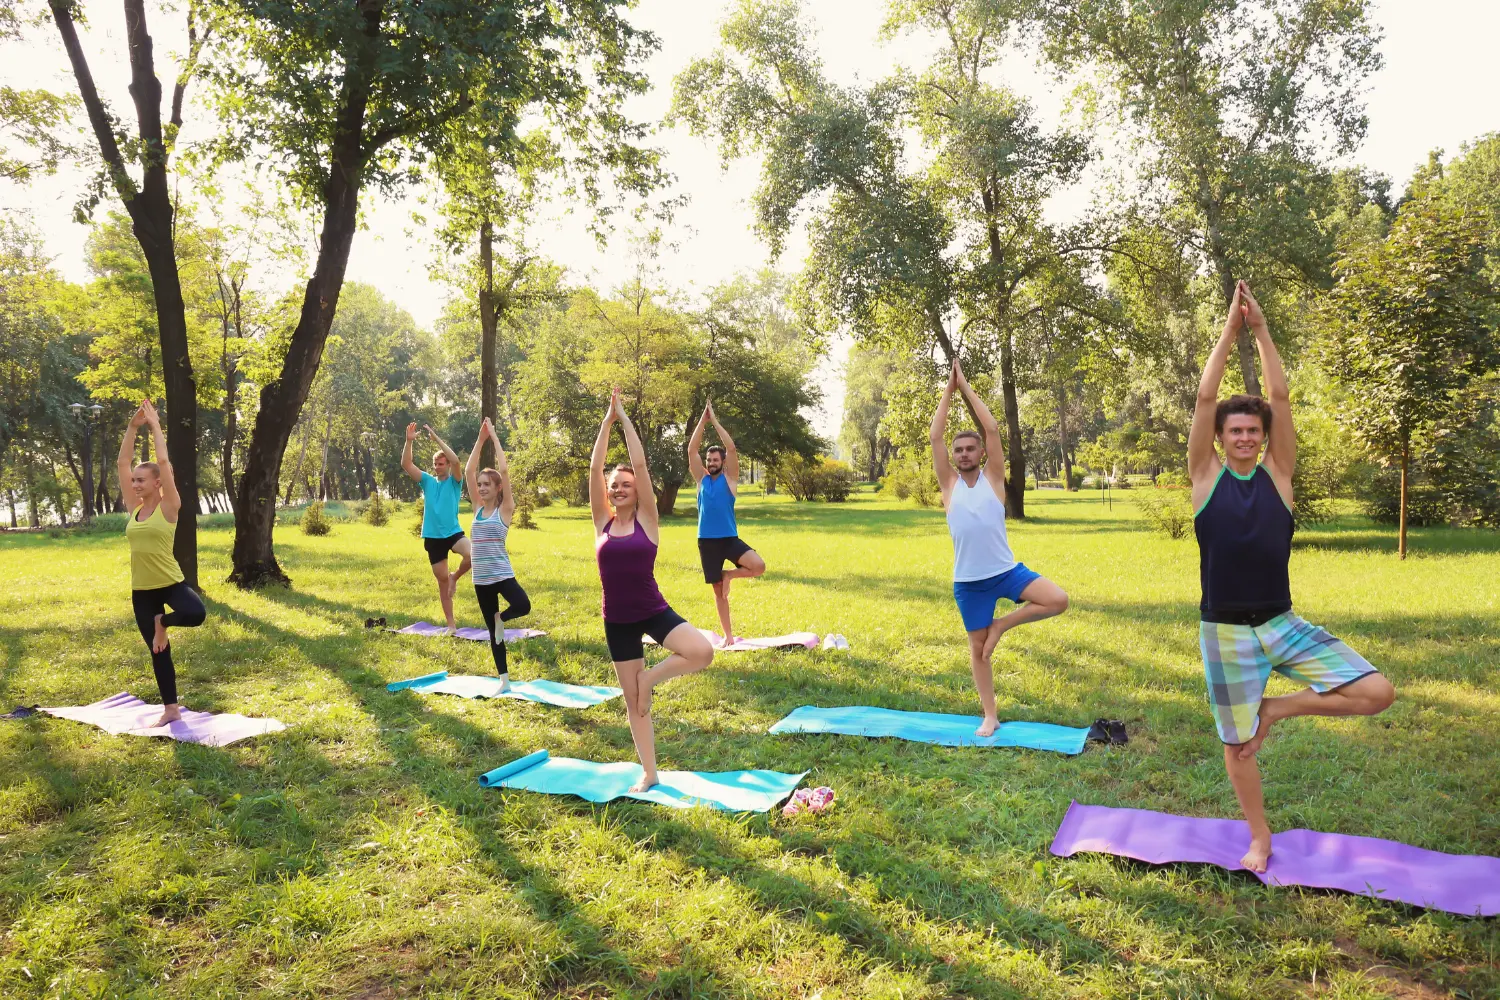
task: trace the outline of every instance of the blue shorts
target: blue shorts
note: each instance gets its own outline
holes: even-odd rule
[[[999,599],[1004,598],[1014,603],[1020,603],[1022,593],[1028,585],[1042,576],[1018,561],[1010,570],[983,580],[953,583],[954,596],[962,618],[965,630],[970,632],[987,629],[995,619],[995,608]]]

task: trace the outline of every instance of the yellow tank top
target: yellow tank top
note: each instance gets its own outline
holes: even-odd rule
[[[145,521],[136,520],[141,506],[134,509],[125,529],[131,552],[131,582],[133,590],[149,590],[163,588],[183,581],[185,577],[175,559],[173,552],[176,524],[166,520],[159,505]]]

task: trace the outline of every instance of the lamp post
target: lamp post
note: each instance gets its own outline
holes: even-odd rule
[[[69,407],[75,416],[81,420],[84,434],[83,447],[83,513],[85,521],[92,519],[95,512],[94,478],[92,463],[92,440],[93,428],[104,408],[97,404],[72,403]]]

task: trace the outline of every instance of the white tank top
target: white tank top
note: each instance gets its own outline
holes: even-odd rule
[[[1007,539],[1004,506],[982,471],[974,487],[968,486],[961,475],[957,479],[948,506],[946,516],[955,551],[954,582],[973,582],[987,579],[1006,572],[1017,565]]]

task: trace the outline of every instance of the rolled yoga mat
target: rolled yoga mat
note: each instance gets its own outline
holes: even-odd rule
[[[541,679],[530,681],[511,682],[508,691],[500,691],[500,678],[493,676],[462,675],[450,676],[445,670],[420,677],[388,683],[387,691],[413,690],[418,692],[450,694],[465,698],[506,698],[569,708],[588,708],[622,695],[622,690],[615,687],[574,685]]]
[[[149,704],[124,691],[109,698],[84,706],[42,708],[43,712],[57,717],[94,725],[113,735],[161,736],[183,742],[222,747],[252,737],[284,730],[286,726],[280,720],[252,718],[236,714],[218,714],[181,710],[182,720],[159,727],[151,727],[163,710],[162,706]]]
[[[1272,853],[1266,874],[1250,873],[1267,885],[1292,885],[1337,890],[1470,916],[1500,916],[1500,858],[1442,853],[1383,839],[1295,829],[1272,834]],[[1211,864],[1229,870],[1245,870],[1239,861],[1251,843],[1248,824],[1241,820],[1184,817],[1152,811],[1071,803],[1050,849],[1054,855],[1069,856],[1079,852],[1109,853],[1155,864],[1182,862]]]
[[[567,758],[553,758],[544,749],[484,774],[478,780],[482,786],[534,791],[545,794],[574,795],[598,804],[625,797],[675,808],[690,808],[704,805],[730,812],[767,812],[791,795],[807,772],[792,774],[763,770],[712,772],[659,770],[659,783],[644,793],[628,791],[643,773],[639,763],[603,763]]]
[[[446,634],[445,626],[431,624],[424,621],[420,621],[399,629],[390,630],[400,634],[409,634],[427,636],[442,636]],[[455,637],[474,641],[489,641],[488,629],[476,627],[463,627],[456,630]],[[505,642],[512,642],[527,638],[547,635],[545,631],[526,628],[520,629],[506,628],[505,633]]]
[[[828,708],[802,706],[770,727],[771,734],[798,733],[821,733],[875,737],[890,737],[917,742],[949,746],[1019,747],[1075,754],[1083,752],[1089,729],[1025,721],[1002,722],[992,736],[983,738],[973,735],[983,719],[977,717],[896,710],[863,706]]]
[[[812,632],[795,632],[780,636],[752,638],[738,638],[734,644],[727,646],[716,645],[722,639],[718,634],[710,630],[699,628],[699,632],[712,643],[716,643],[715,650],[721,652],[748,651],[783,648],[801,648],[814,649],[818,647],[819,636]],[[643,638],[644,644],[657,644],[649,635]]]

